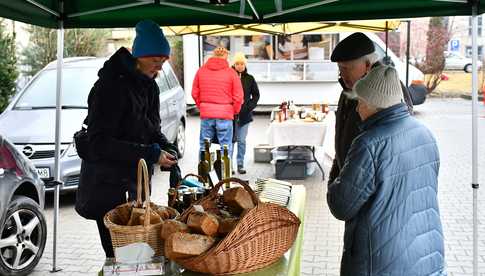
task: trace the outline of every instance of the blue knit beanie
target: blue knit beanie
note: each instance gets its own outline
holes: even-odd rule
[[[147,56],[170,56],[170,47],[168,42],[163,33],[162,29],[154,22],[150,20],[144,20],[137,23],[135,28],[136,30],[136,36],[132,48],[132,54],[135,58]]]

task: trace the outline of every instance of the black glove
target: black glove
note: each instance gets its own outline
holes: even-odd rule
[[[169,183],[171,188],[175,188],[180,181],[182,180],[181,171],[178,165],[178,164],[174,165],[170,168],[170,174]]]

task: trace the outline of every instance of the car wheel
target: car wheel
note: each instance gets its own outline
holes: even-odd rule
[[[467,64],[466,66],[465,64],[464,71],[467,73],[471,73],[472,71],[472,64]]]
[[[32,271],[39,261],[42,256],[45,246],[47,229],[46,222],[41,209],[37,203],[31,199],[24,196],[14,196],[7,210],[6,219],[0,227],[0,275],[15,276],[27,275]]]
[[[175,144],[177,146],[179,153],[179,158],[181,158],[184,156],[185,148],[185,127],[183,123],[179,123],[181,124],[178,126],[176,139]]]

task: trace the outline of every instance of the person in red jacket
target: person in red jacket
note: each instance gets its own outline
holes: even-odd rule
[[[204,139],[216,137],[221,147],[227,144],[229,151],[229,156],[232,156],[233,138],[233,121],[235,117],[240,111],[243,100],[243,91],[241,82],[235,71],[230,67],[227,60],[228,52],[225,48],[219,47],[214,50],[213,57],[209,58],[205,64],[198,70],[193,81],[192,96],[200,112],[201,123],[200,128],[200,149],[204,149]]]

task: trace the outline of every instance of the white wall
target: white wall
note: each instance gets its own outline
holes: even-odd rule
[[[186,94],[186,98],[187,104],[195,104],[191,95],[192,83],[199,66],[198,35],[183,35],[183,47],[184,69],[184,89]]]

